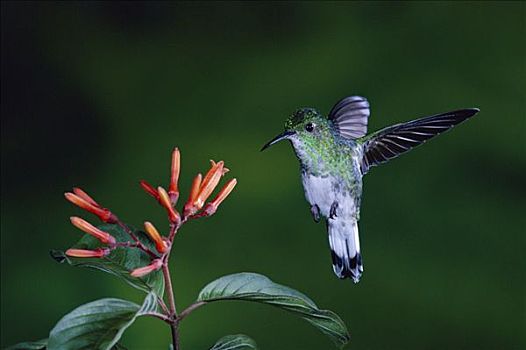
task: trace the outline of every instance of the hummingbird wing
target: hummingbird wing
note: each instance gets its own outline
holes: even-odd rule
[[[370,167],[378,165],[398,156],[425,142],[431,138],[444,132],[476,114],[480,110],[477,108],[458,110],[422,118],[408,122],[394,125],[378,131],[362,139],[364,152],[361,164],[362,174],[366,174]]]
[[[358,96],[350,96],[342,99],[332,108],[328,116],[329,119],[333,121],[336,128],[343,137],[355,139],[365,136],[367,131],[368,118],[370,114],[369,103],[364,97]]]

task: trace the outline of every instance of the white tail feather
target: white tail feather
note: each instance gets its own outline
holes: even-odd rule
[[[362,258],[360,252],[360,246],[357,220],[355,218],[347,219],[336,217],[333,219],[328,219],[327,226],[328,226],[329,242],[331,249],[334,273],[341,279],[348,278],[352,278],[353,282],[357,283],[362,275],[363,269]]]

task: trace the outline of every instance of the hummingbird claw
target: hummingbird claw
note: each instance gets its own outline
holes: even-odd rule
[[[318,205],[315,204],[311,206],[311,213],[315,222],[318,223],[319,223],[320,219],[320,210],[318,206]]]
[[[329,218],[332,219],[336,218],[337,216],[337,209],[339,205],[338,206],[338,202],[333,202],[330,209],[330,214]]]

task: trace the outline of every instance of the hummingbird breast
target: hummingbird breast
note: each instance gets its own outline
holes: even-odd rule
[[[356,179],[357,181],[351,186],[342,178],[335,176],[328,175],[324,176],[318,176],[306,171],[302,171],[302,181],[307,201],[312,205],[318,206],[320,213],[323,217],[328,218],[331,214],[331,207],[336,206],[336,215],[343,217],[358,217],[359,211],[359,206],[361,194],[361,179]]]
[[[296,155],[300,161],[302,180],[306,198],[311,205],[317,205],[320,210],[320,214],[329,218],[331,207],[335,202],[338,206],[337,215],[358,217],[362,186],[362,175],[360,170],[361,150],[360,145],[343,140],[330,139],[326,141],[326,145],[321,142],[315,142],[307,143],[296,140],[292,142]]]

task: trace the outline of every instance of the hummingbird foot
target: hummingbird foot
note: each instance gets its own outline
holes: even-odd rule
[[[313,204],[315,205],[312,205],[310,209],[311,209],[311,213],[313,218],[316,223],[319,223],[320,219],[320,210],[318,206],[319,205]]]
[[[339,205],[337,201],[333,202],[330,208],[330,213],[329,218],[331,219],[335,219],[337,216],[337,209]]]

